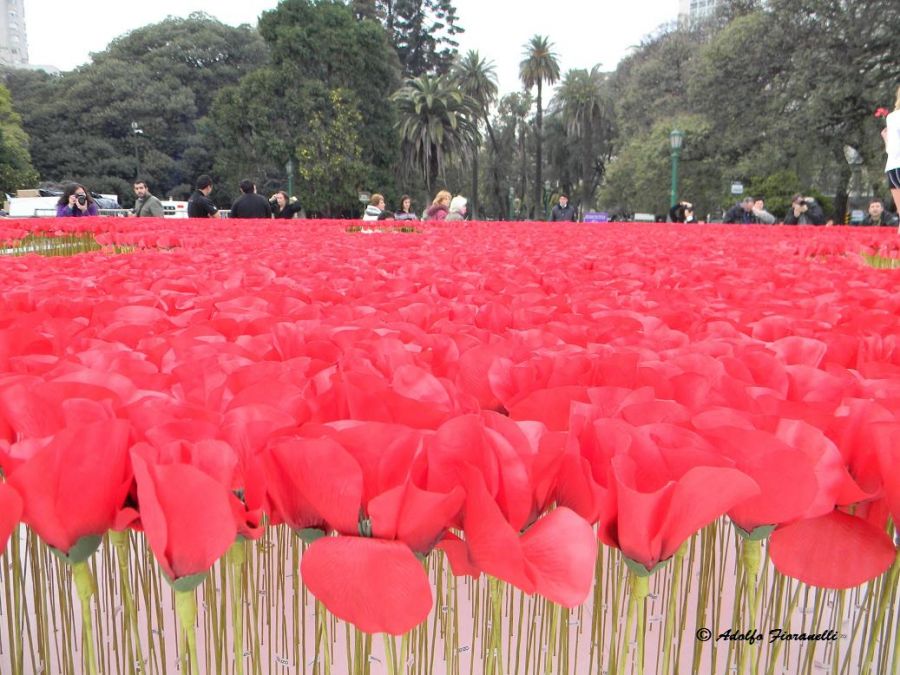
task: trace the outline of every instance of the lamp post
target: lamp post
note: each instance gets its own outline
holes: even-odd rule
[[[551,184],[550,180],[545,180],[544,185],[544,196],[543,203],[544,209],[545,221],[549,219],[550,212]]]
[[[131,123],[133,146],[134,144],[136,167],[135,180],[139,179],[141,170],[140,169],[140,162],[138,144],[138,136],[143,134],[143,130],[139,127],[138,122],[134,121]]]
[[[288,193],[289,197],[294,196],[294,165],[293,158],[289,158],[285,166],[287,174],[288,189]]]
[[[678,189],[678,164],[683,143],[684,136],[684,132],[675,129],[670,132],[671,159],[672,167],[671,178],[670,207],[674,207],[678,201],[677,197]]]

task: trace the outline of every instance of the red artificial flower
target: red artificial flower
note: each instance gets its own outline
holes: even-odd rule
[[[837,510],[816,518],[800,520],[787,526],[777,528],[770,536],[769,554],[778,572],[815,586],[834,589],[852,588],[878,577],[890,568],[896,554],[891,538],[882,529],[860,518]]]
[[[22,513],[23,507],[21,498],[14,488],[6,483],[0,482],[0,556],[5,551],[8,539],[18,524]]]
[[[297,531],[308,529],[334,530],[346,534],[354,534],[358,532],[363,493],[363,473],[356,459],[343,447],[332,439],[286,437],[273,440],[260,456],[264,468],[274,522],[284,522]]]
[[[332,614],[368,633],[382,632],[402,636],[426,619],[433,605],[432,591],[422,564],[403,542],[354,537],[337,536],[318,539],[303,554],[300,570],[305,584],[313,595],[326,606]]]
[[[27,447],[25,456],[19,455],[7,477],[9,484],[22,496],[24,504],[22,521],[30,527],[49,545],[66,554],[84,537],[102,537],[117,521],[132,483],[132,471],[128,456],[130,424],[123,420],[110,420],[64,429],[43,443],[23,442],[12,446],[11,451],[14,457],[18,448]]]
[[[874,117],[879,118],[883,118],[888,116],[889,110],[885,107],[878,107],[874,113]]]
[[[197,467],[187,464],[154,464],[150,448],[136,448],[131,454],[142,526],[153,553],[168,578],[174,582],[182,578],[204,574],[226,552],[236,539],[238,528],[230,499],[233,495],[224,485]]]
[[[512,527],[487,489],[480,473],[469,468],[466,479],[466,497],[464,527],[469,561],[484,572],[509,583],[529,594],[537,593],[554,602],[572,608],[584,602],[592,589],[598,545],[592,528],[586,521],[567,508],[559,507],[538,520],[521,535]],[[467,565],[456,562],[453,569],[464,569]]]

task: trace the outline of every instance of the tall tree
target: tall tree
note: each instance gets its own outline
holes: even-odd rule
[[[524,54],[525,58],[520,62],[520,78],[525,88],[530,91],[533,87],[537,87],[536,108],[536,123],[535,128],[536,148],[535,197],[532,209],[532,217],[535,209],[540,207],[543,187],[542,176],[542,142],[543,124],[542,91],[543,83],[554,84],[560,78],[560,69],[557,55],[552,50],[553,45],[546,36],[534,35],[525,46]]]
[[[447,77],[424,75],[407,81],[406,85],[393,95],[399,114],[398,127],[402,145],[401,150],[407,166],[418,170],[424,179],[429,192],[433,194],[436,179],[443,178],[446,163],[453,158],[468,156],[478,135],[476,104],[459,90]]]
[[[608,152],[611,133],[611,104],[607,89],[607,76],[595,65],[590,71],[583,69],[574,69],[567,72],[556,94],[555,102],[563,119],[568,134],[578,139],[581,168],[580,174],[581,192],[581,204],[586,208],[590,207],[596,189],[602,179]]]
[[[233,28],[202,14],[193,14],[186,19],[171,18],[157,24],[148,25],[115,39],[106,50],[93,55],[90,63],[56,77],[30,71],[11,70],[5,75],[16,109],[22,114],[24,127],[32,140],[31,148],[34,165],[46,182],[80,180],[92,189],[117,192],[125,205],[134,197],[130,185],[140,162],[141,172],[157,194],[186,195],[198,173],[209,173],[214,160],[198,131],[198,123],[208,109],[213,96],[219,89],[235,83],[245,74],[260,66],[266,58],[266,47],[255,30],[247,26]],[[136,122],[143,133],[135,135],[131,122]]]
[[[470,50],[456,64],[453,71],[453,79],[464,94],[471,98],[477,109],[478,118],[485,123],[494,155],[498,152],[497,141],[490,120],[490,108],[496,98],[498,89],[494,63],[483,59],[476,50]],[[476,136],[472,157],[472,219],[477,218],[479,213],[478,190],[479,183],[478,170],[478,160],[480,136]],[[499,174],[494,163],[493,185],[496,201],[500,202]]]
[[[13,109],[9,90],[4,86],[0,85],[0,193],[12,192],[19,188],[33,187],[38,178],[38,174],[32,166],[28,147],[29,138],[22,128],[22,119]]]
[[[454,37],[465,30],[457,24],[458,18],[452,0],[350,0],[356,18],[380,21],[386,29],[402,65],[403,78],[410,78],[425,74],[448,74],[457,55],[458,43]]]
[[[241,171],[250,170],[270,189],[283,188],[288,181],[287,166],[290,161],[299,180],[300,197],[312,212],[338,216],[357,208],[359,190],[391,191],[398,157],[394,110],[388,95],[399,86],[399,64],[383,28],[373,21],[357,21],[350,6],[333,0],[284,0],[273,10],[263,13],[258,26],[271,51],[270,63],[242,79],[238,86],[222,89],[213,106],[209,134],[219,158],[217,169],[234,180]]]

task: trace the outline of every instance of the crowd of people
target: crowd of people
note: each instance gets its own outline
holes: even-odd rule
[[[396,210],[388,209],[383,193],[372,194],[362,217],[362,221],[399,220],[461,221],[466,219],[467,199],[462,195],[452,195],[448,190],[440,190],[420,217],[414,210],[412,197],[403,194]],[[230,218],[293,218],[303,210],[297,198],[282,191],[277,192],[267,199],[257,193],[256,185],[247,178],[239,183],[241,194],[230,210]],[[886,126],[881,132],[887,154],[886,175],[896,207],[900,210],[900,88],[898,88],[894,111],[886,115]],[[99,208],[91,194],[81,184],[71,184],[64,191],[57,204],[57,217],[95,216],[99,214]],[[812,197],[795,194],[783,220],[784,225],[834,225],[834,221],[828,220],[820,204]],[[727,210],[722,222],[738,224],[775,224],[777,219],[767,210],[763,199],[748,196]],[[209,197],[214,183],[209,175],[201,175],[196,182],[196,189],[188,200],[187,213],[189,218],[211,218],[223,215]],[[151,194],[145,179],[134,182],[135,206],[130,215],[162,217],[163,207],[159,199]],[[857,224],[863,226],[898,226],[898,216],[886,209],[882,200],[872,199],[869,204],[865,217]],[[549,214],[550,222],[571,222],[577,220],[577,210],[569,204],[568,195],[562,193]],[[668,219],[671,223],[699,223],[692,203],[680,200],[669,210]]]

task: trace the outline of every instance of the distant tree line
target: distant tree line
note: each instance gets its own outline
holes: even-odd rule
[[[460,26],[451,0],[286,0],[261,16],[258,26],[229,27],[204,14],[169,19],[124,34],[76,70],[59,75],[8,69],[0,93],[0,190],[75,179],[96,191],[119,193],[122,204],[131,203],[131,183],[139,172],[159,195],[185,197],[197,175],[211,173],[218,187],[212,198],[225,206],[236,196],[238,180],[250,176],[264,192],[293,186],[309,214],[334,217],[359,213],[359,193],[378,191],[395,203],[401,193],[413,194],[419,211],[440,187],[466,193],[477,218],[543,218],[559,194],[565,191],[582,210],[601,208],[624,216],[639,211],[665,213],[669,200],[669,134],[675,127],[685,132],[679,193],[715,217],[733,201],[728,187],[738,180],[781,216],[793,191],[814,194],[839,218],[846,210],[851,192],[887,196],[882,178],[883,150],[874,109],[892,105],[896,83],[896,36],[900,34],[900,4],[861,0],[733,0],[720,3],[717,15],[701,24],[663,26],[609,72],[598,63],[562,70],[550,36],[523,38],[519,91],[500,97],[493,63],[482,53],[457,51]]]

